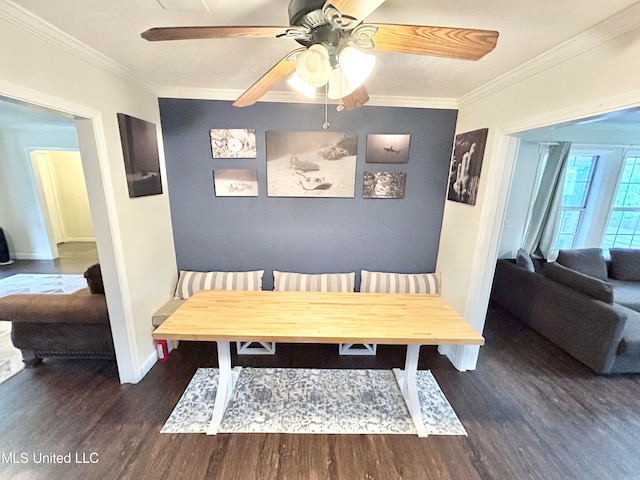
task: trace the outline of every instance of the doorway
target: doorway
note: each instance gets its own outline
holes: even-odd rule
[[[97,256],[95,237],[81,157],[79,151],[47,150],[34,150],[29,152],[39,201],[51,252],[51,259],[62,258],[93,258]]]

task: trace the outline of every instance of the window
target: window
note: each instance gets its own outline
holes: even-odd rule
[[[555,247],[559,249],[568,249],[574,247],[575,240],[585,215],[586,206],[598,155],[571,154],[568,159],[567,169],[564,183],[560,227]],[[640,162],[638,162],[638,179],[640,182]]]
[[[626,156],[621,177],[616,193],[604,238],[603,247],[608,248],[616,247],[629,248],[640,248],[640,154]]]

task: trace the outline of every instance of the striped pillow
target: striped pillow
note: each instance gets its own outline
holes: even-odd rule
[[[353,292],[355,283],[355,272],[347,273],[317,274],[306,274],[286,272],[274,271],[274,291],[304,291],[327,292]]]
[[[373,272],[361,270],[361,278],[360,291],[367,293],[404,293],[427,294],[440,294],[440,281],[439,274],[435,273],[410,274],[406,274],[379,272]]]
[[[210,290],[261,290],[264,270],[241,272],[220,272],[216,271],[204,272],[188,271],[180,270],[179,277],[175,293],[174,298],[179,299],[187,299],[198,291],[203,289]]]

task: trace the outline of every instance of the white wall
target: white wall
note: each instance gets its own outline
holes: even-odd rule
[[[65,240],[70,241],[90,241],[95,239],[90,210],[81,159],[79,152],[57,151],[49,151],[47,153],[53,174]]]
[[[48,41],[39,33],[30,33],[34,20],[17,11],[5,12],[12,7],[2,3],[0,10],[0,56],[2,63],[0,74],[0,94],[43,105],[90,119],[86,121],[79,120],[78,135],[107,297],[121,382],[138,382],[157,359],[151,336],[151,314],[169,298],[176,281],[176,267],[162,150],[161,154],[164,194],[134,199],[128,197],[122,152],[116,114],[121,112],[159,124],[157,96],[127,77],[98,55],[73,54],[69,51],[85,52],[63,36],[59,42]],[[47,26],[39,26],[38,31],[47,31]],[[70,48],[59,47],[67,41]]]
[[[540,161],[540,156],[537,144],[521,142],[514,168],[513,181],[509,192],[509,196],[498,253],[498,258],[515,258],[515,254],[522,244],[527,219],[533,199],[533,192]]]
[[[77,149],[77,141],[75,130],[59,130],[53,131],[0,129],[0,168],[2,173],[0,177],[0,224],[5,232],[12,257],[19,259],[52,259],[45,223],[38,199],[36,187],[29,155],[29,150],[36,148],[54,148]]]
[[[519,81],[514,77],[513,83],[503,81],[503,90],[470,96],[459,110],[457,133],[488,127],[489,133],[479,186],[478,201],[475,207],[453,202],[446,201],[437,267],[443,274],[442,295],[479,331],[483,330],[488,301],[515,155],[515,144],[508,134],[640,104],[640,31],[637,27],[640,16],[640,4],[598,26],[598,32],[604,32],[604,36],[621,31],[623,24],[634,30],[599,45],[594,45],[594,35],[588,38],[588,48],[575,48],[575,52],[560,58],[558,50],[530,76]],[[459,369],[475,368],[479,349],[472,347],[445,347],[439,350],[447,354]]]

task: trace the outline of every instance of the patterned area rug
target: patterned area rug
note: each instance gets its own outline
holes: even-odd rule
[[[0,297],[12,294],[36,293],[57,294],[71,293],[80,289],[87,287],[87,283],[83,275],[57,274],[17,274],[0,280]]]
[[[376,370],[243,368],[219,429],[219,433],[292,433],[315,434],[416,434],[415,429],[392,370]],[[213,409],[218,379],[218,369],[200,368],[195,374],[162,430],[161,433],[206,433]],[[430,371],[418,371],[418,388],[423,420],[430,435],[467,435],[465,430]]]
[[[11,332],[11,323],[6,321],[0,321],[0,384],[20,371],[25,367],[23,365],[21,351],[13,347],[10,336]]]
[[[17,274],[0,280],[0,297],[12,294],[37,293],[58,294],[71,293],[80,289],[87,287],[86,279],[81,275],[43,274]],[[21,352],[12,345],[10,334],[11,330],[11,323],[0,319],[0,383],[15,375],[24,368]]]

